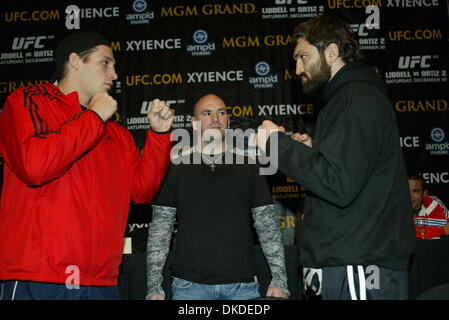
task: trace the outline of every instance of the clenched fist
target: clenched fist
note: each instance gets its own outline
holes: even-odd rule
[[[256,143],[257,147],[263,151],[265,154],[266,150],[266,145],[269,137],[271,133],[279,131],[281,132],[285,132],[285,128],[281,126],[277,126],[276,124],[269,120],[265,120],[261,123],[263,124],[258,127],[258,130],[256,136]]]
[[[88,108],[89,109],[96,112],[100,117],[104,121],[108,120],[117,110],[117,101],[110,96],[107,92],[101,92],[95,94],[92,98],[89,103]]]
[[[165,103],[165,102],[158,99],[154,99],[152,103],[152,107],[150,111],[147,116],[149,120],[151,129],[157,132],[165,132],[170,129],[174,119],[174,111],[169,107]]]

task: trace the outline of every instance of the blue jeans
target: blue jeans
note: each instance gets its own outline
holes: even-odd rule
[[[26,281],[6,280],[8,281],[0,281],[0,300],[119,300],[118,286],[97,287],[93,286],[81,286],[78,288],[68,289],[65,284],[49,283]]]
[[[257,281],[248,283],[242,283],[220,284],[213,285],[196,283],[174,277],[172,285],[172,299],[175,300],[247,300],[260,298],[259,285]]]

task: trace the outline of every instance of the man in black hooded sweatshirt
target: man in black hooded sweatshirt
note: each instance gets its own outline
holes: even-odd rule
[[[305,134],[295,134],[291,138],[285,135],[285,129],[266,119],[258,129],[257,144],[265,153],[278,152],[278,169],[293,178],[310,192],[306,200],[299,242],[300,262],[304,268],[305,282],[325,299],[408,299],[408,279],[407,272],[410,257],[414,249],[414,233],[411,203],[408,188],[407,175],[400,145],[396,119],[384,85],[374,69],[360,63],[361,55],[357,40],[345,21],[328,15],[323,15],[296,26],[293,38],[296,43],[294,58],[296,62],[296,74],[300,77],[304,92],[309,95],[322,95],[324,105],[318,116],[313,139]],[[278,138],[277,144],[269,140]]]

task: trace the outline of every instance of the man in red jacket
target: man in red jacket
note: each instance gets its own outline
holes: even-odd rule
[[[4,158],[4,179],[0,210],[0,289],[3,299],[118,299],[117,278],[123,250],[123,238],[128,215],[130,201],[142,203],[151,201],[157,192],[169,166],[171,145],[170,132],[174,112],[162,101],[155,99],[148,115],[150,127],[141,155],[128,131],[109,119],[117,111],[117,103],[108,93],[117,77],[114,58],[109,42],[101,35],[91,32],[77,32],[62,40],[56,50],[56,75],[59,85],[47,84],[17,89],[8,97],[0,117],[0,152]]]
[[[438,239],[441,235],[445,235],[449,234],[449,211],[440,199],[435,196],[428,195],[428,191],[425,187],[424,179],[420,176],[416,175],[410,175],[408,178],[410,193],[414,215],[415,230],[417,239]]]

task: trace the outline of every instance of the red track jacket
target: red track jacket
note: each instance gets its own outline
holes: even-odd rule
[[[424,197],[422,203],[422,207],[418,215],[414,216],[416,235],[417,239],[431,239],[438,238],[442,235],[445,235],[444,227],[449,221],[449,211],[441,201],[440,199],[435,196],[428,196],[430,195]]]
[[[138,203],[150,202],[157,192],[168,168],[171,148],[170,134],[159,134],[149,131],[141,156],[130,133],[119,125],[110,121],[103,122],[95,112],[81,110],[77,91],[64,96],[52,83],[15,90],[8,98],[0,115],[0,152],[5,159],[3,188],[0,207],[0,280],[25,280],[45,282],[66,283],[77,267],[79,269],[79,285],[104,286],[116,285],[123,249],[123,239],[131,200]]]

